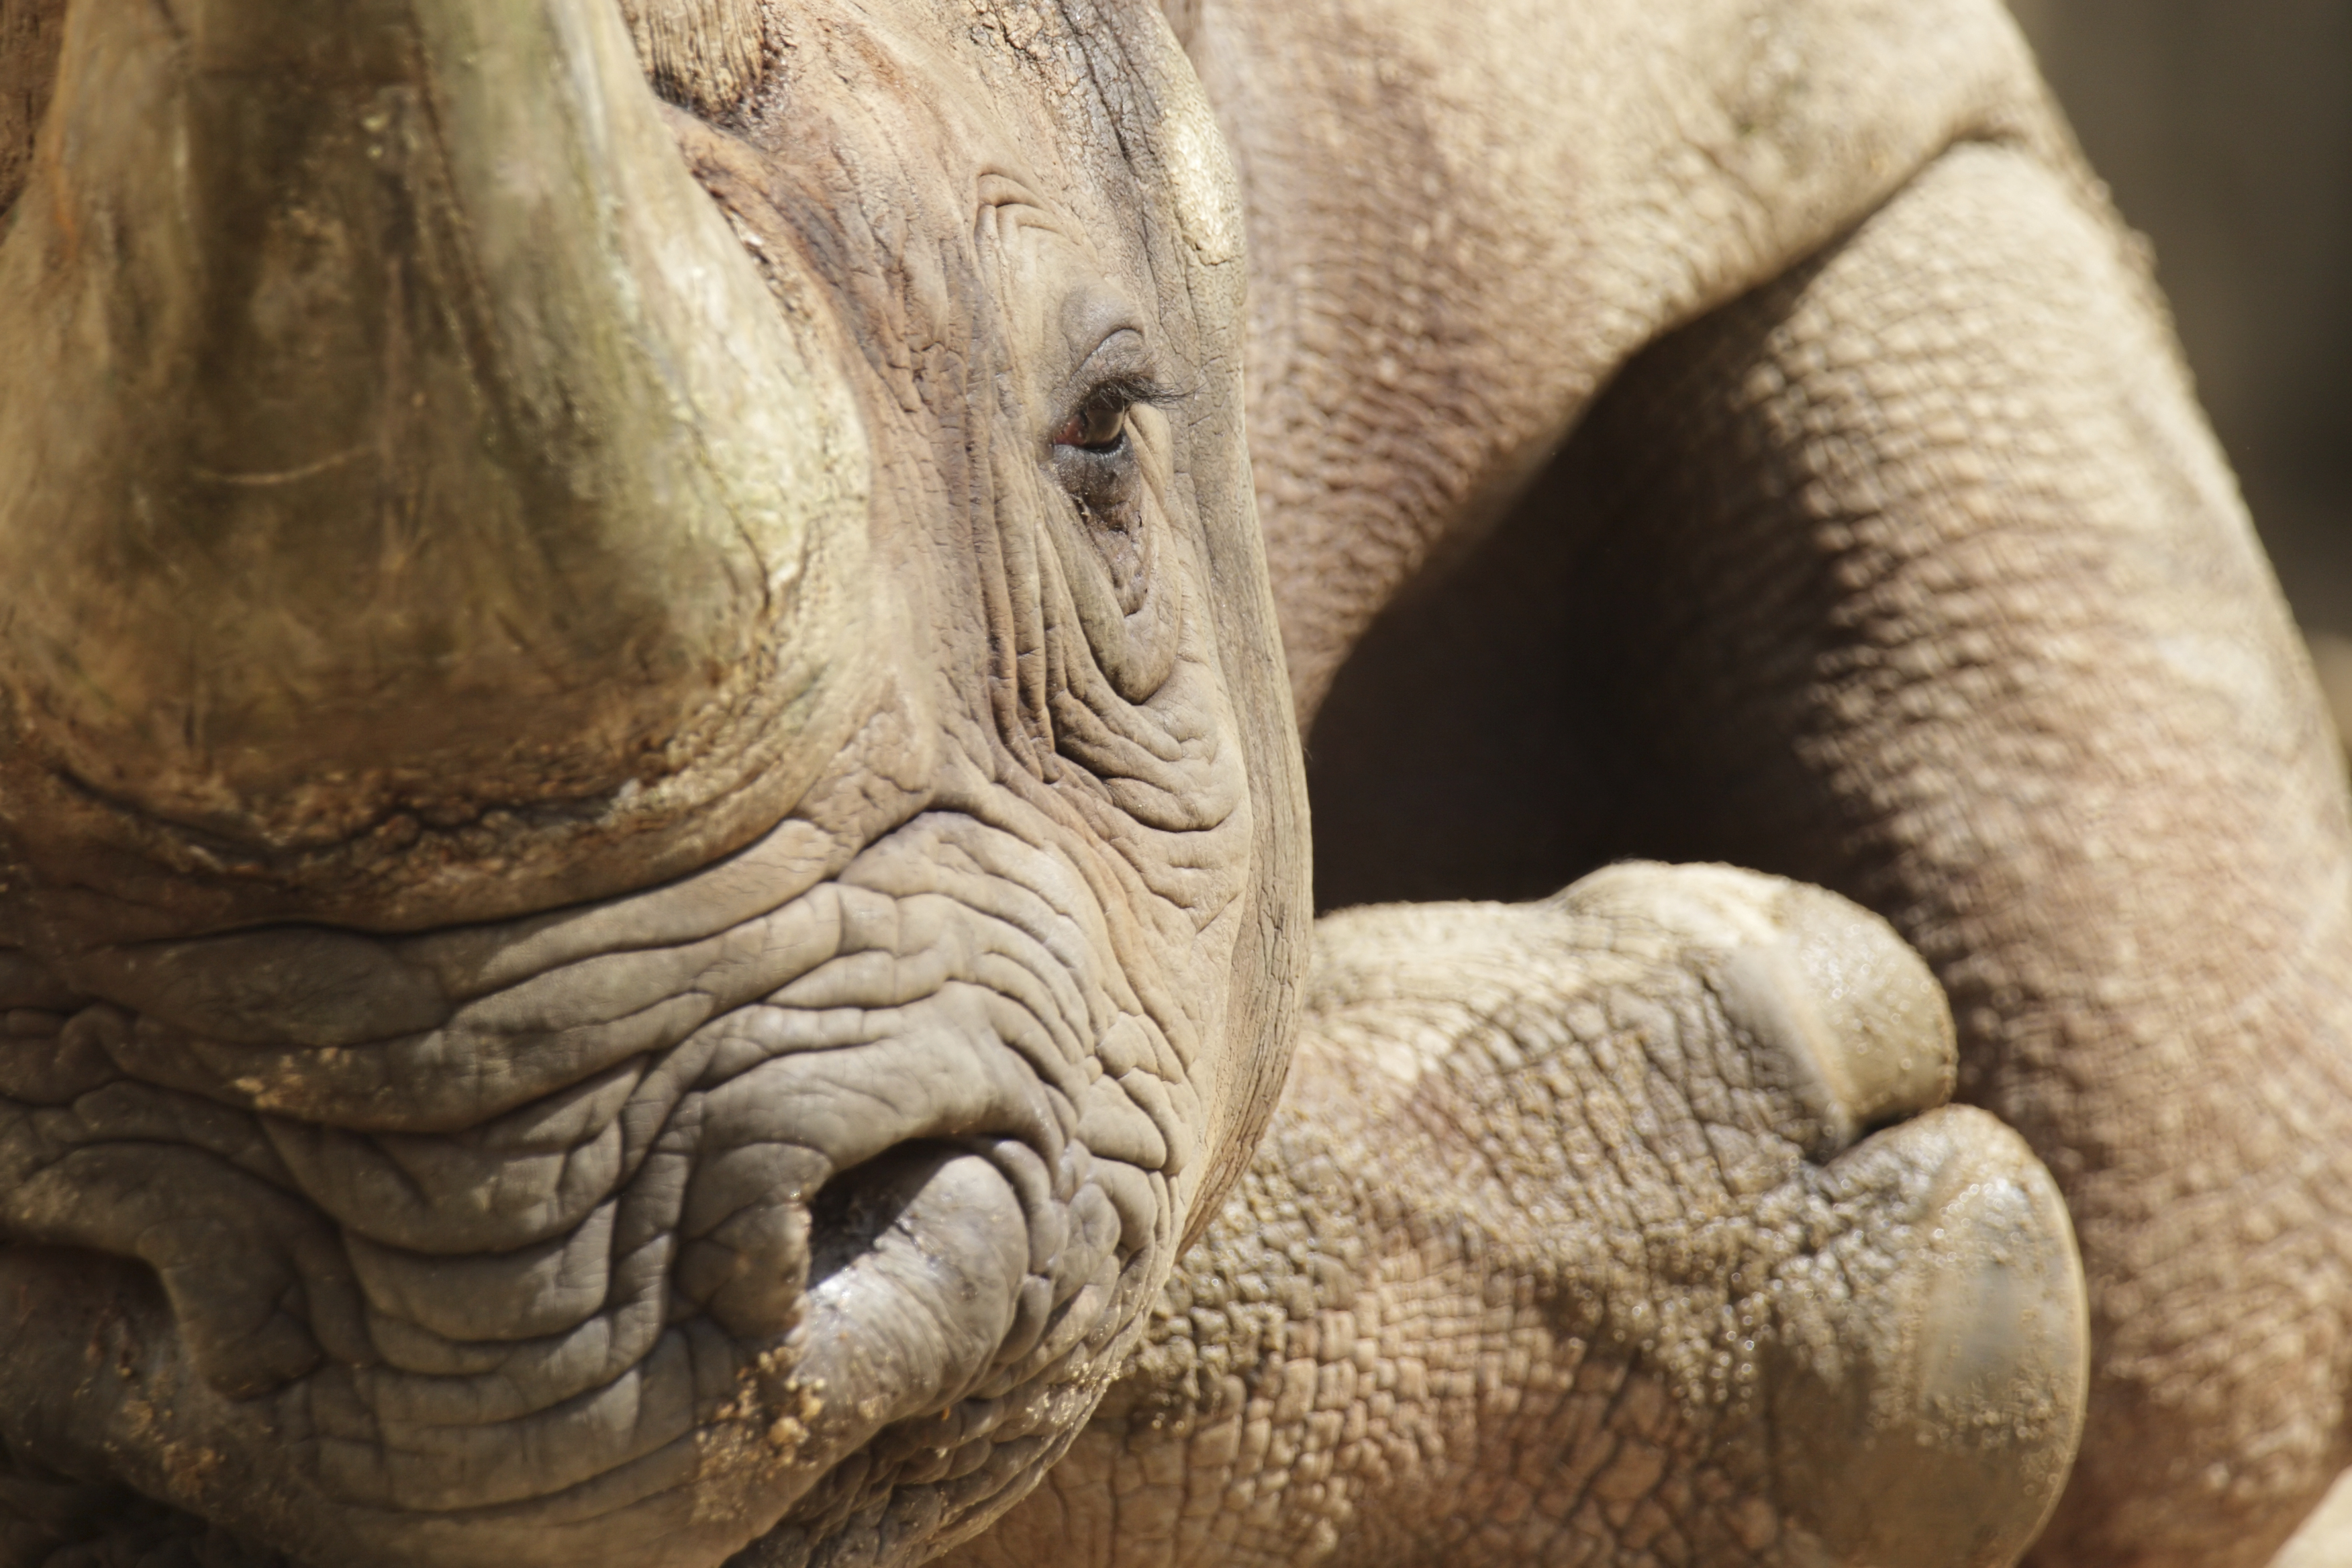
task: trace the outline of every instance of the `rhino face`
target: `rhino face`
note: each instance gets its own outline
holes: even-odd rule
[[[1255,531],[1239,415],[1240,258],[1231,180],[1183,59],[1156,13],[895,0],[799,7],[599,0],[73,0],[40,132],[0,245],[0,1469],[65,1500],[25,1529],[68,1542],[123,1485],[300,1561],[463,1565],[898,1558],[978,1528],[1021,1494],[1090,1412],[1184,1241],[1245,1158],[1277,1084],[1307,925],[1296,746]]]

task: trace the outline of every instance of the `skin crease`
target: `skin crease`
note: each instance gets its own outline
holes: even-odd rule
[[[1959,1008],[1966,1091],[2015,1121],[2066,1185],[2090,1266],[2092,1429],[2050,1562],[2259,1563],[2339,1462],[2336,1329],[2301,1285],[2337,1268],[2325,1171],[2272,1172],[2288,1138],[2341,1145],[2326,1049],[2339,1005],[2320,980],[2340,935],[2301,921],[2343,863],[2340,784],[2314,772],[2316,708],[2192,405],[2136,260],[2080,172],[2005,20],[1992,7],[1214,5],[1175,16],[1233,150],[1248,206],[1252,454],[1297,711],[1308,721],[1391,628],[1413,628],[1408,585],[1480,584],[1481,543],[1534,537],[1568,561],[1519,585],[1569,607],[1553,657],[1620,705],[1567,711],[1606,737],[1597,800],[1538,777],[1469,773],[1464,819],[1569,812],[1596,825],[1556,870],[1618,852],[1730,856],[1820,879],[1880,910],[1936,963]],[[1899,948],[1843,905],[1784,909],[1785,884],[1580,884],[1555,907],[1491,904],[1340,916],[1322,925],[1301,1059],[1285,1110],[1163,1303],[1148,1348],[1050,1485],[966,1551],[983,1561],[2009,1562],[2040,1525],[2074,1443],[2084,1346],[2072,1238],[2042,1167],[1989,1116],[1934,1109],[1948,1080],[1871,1076],[1907,1017],[1923,1034],[1899,1062],[1948,1060],[1949,1026],[1891,999],[1822,1028],[1793,1025],[1849,992],[1754,955],[1807,949],[1811,930],[1894,974]],[[1020,1477],[962,1513],[893,1515],[851,1484],[746,1561],[912,1560],[978,1528]],[[824,230],[866,172],[764,180],[723,138],[672,121],[689,163],[764,246]],[[2177,777],[2102,729],[2095,659],[2030,667],[2062,608],[2087,646],[2120,653],[2185,762]],[[2016,587],[1977,533],[2061,536],[2115,492],[2122,516],[2062,559],[2067,594]],[[965,341],[917,308],[865,321],[869,412],[922,403],[888,345]],[[2109,856],[2052,807],[2022,829],[1998,814],[2033,782],[2087,773],[2132,853]],[[1152,687],[1148,652],[1095,635],[1125,603],[1123,554],[1106,554],[1108,582],[1067,607],[1122,694]],[[850,805],[815,825],[862,843],[871,780],[930,781],[886,739],[824,777]],[[1199,1218],[1272,1099],[1263,1072],[1225,1082]],[[1046,658],[1015,661],[969,710],[1033,746]],[[726,43],[665,55],[659,29],[638,26],[655,80],[708,113],[706,73],[739,68]],[[50,1476],[13,1479],[35,1563],[40,1531],[120,1507]],[[2221,924],[2287,958],[2269,973],[2178,929],[2211,906],[2213,865],[2252,867],[2229,882]],[[1375,886],[1414,851],[1326,832],[1326,867]],[[895,899],[891,878],[972,851],[908,839],[856,886]],[[1053,27],[1019,8],[980,7],[979,28],[1027,54]],[[918,1435],[893,1452],[910,1489],[956,1468]],[[139,1479],[200,1509],[233,1512],[230,1494],[161,1472]],[[2175,1201],[2245,1182],[2273,1194],[2259,1215]],[[1213,217],[1189,214],[1192,253],[1222,266],[1240,254]],[[1051,246],[1010,267],[1004,298],[1039,299]],[[1991,672],[1994,696],[1936,702],[1946,674]],[[75,984],[129,997],[133,976],[87,957]],[[1181,129],[1158,175],[1181,183],[1206,128]],[[168,1517],[119,1532],[121,1553],[185,1531]],[[2130,564],[2157,558],[2209,590],[2137,582]],[[1506,514],[1571,426],[1586,426],[1523,509]],[[1960,1367],[1969,1397],[1937,1404],[1934,1369]],[[221,998],[152,992],[217,1026]],[[321,1189],[283,1147],[265,1177]],[[2057,344],[2053,364],[1996,352],[2011,339]],[[1407,717],[1416,685],[1366,658]],[[1316,735],[1350,753],[1339,696]],[[2013,450],[2045,467],[1937,460]],[[1046,405],[1017,371],[1003,379],[1020,407]],[[833,878],[851,851],[816,853],[806,875]],[[1703,636],[1664,611],[1711,606]]]

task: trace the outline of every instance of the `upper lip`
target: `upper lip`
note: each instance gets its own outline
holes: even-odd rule
[[[0,1062],[91,1077],[36,1093],[0,1124],[0,1154],[37,1120],[52,1152],[100,1149],[153,1168],[174,1219],[142,1229],[178,1311],[179,1350],[236,1401],[280,1388],[255,1408],[320,1443],[315,1470],[280,1441],[224,1434],[239,1405],[187,1401],[184,1437],[243,1449],[336,1507],[446,1514],[523,1506],[647,1462],[662,1444],[694,1439],[704,1490],[740,1483],[778,1510],[891,1423],[923,1415],[926,1449],[950,1439],[928,1419],[958,1409],[953,1442],[986,1442],[990,1402],[1054,1377],[1056,1362],[1099,1352],[1133,1310],[1139,1258],[1164,1222],[1146,1172],[1097,1158],[1071,1136],[1090,1095],[1125,1092],[1070,1069],[1055,1046],[1043,1064],[998,1036],[981,990],[928,984],[875,1008],[792,1005],[790,993],[850,941],[838,883],[789,896],[736,891],[662,947],[619,945],[593,909],[524,922],[501,943],[463,931],[401,940],[267,931],[146,950],[136,963],[91,963],[78,979],[171,1001],[180,1022],[90,1000],[50,1038],[0,1045]],[[306,979],[351,998],[408,996],[379,1016],[424,1026],[369,1041],[354,1027],[307,1045]],[[518,1444],[500,1424],[553,1418],[592,1436],[614,1398],[635,1402],[616,1440]],[[102,1198],[86,1194],[83,1211],[39,1230],[41,1241],[124,1252]],[[681,1371],[713,1351],[733,1360],[740,1383],[723,1398]],[[290,1307],[318,1347],[304,1357],[242,1325],[280,1322]],[[183,1143],[109,1123],[126,1092]],[[300,1223],[215,1224],[282,1200]],[[266,1244],[276,1262],[257,1270],[239,1249]],[[553,1288],[588,1269],[593,1288]]]

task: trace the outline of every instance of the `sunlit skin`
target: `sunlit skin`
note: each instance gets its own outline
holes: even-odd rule
[[[215,1568],[1517,1563],[2260,1568],[2340,1467],[2345,1184],[2345,785],[2310,679],[2146,278],[1994,0],[1876,10],[1801,0],[1031,5],[1027,0],[361,0],[326,12],[282,0],[28,1],[0,18],[0,1568],[193,1559]]]

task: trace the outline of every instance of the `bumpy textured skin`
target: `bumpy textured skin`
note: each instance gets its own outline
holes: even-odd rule
[[[2065,1187],[2093,1287],[2092,1414],[2070,1499],[2035,1557],[2045,1563],[2262,1563],[2346,1462],[2346,1150],[2352,1146],[2344,784],[2305,660],[2225,472],[2100,216],[2014,153],[1975,148],[1949,155],[1848,247],[1726,316],[1722,337],[1676,342],[1627,378],[1625,417],[1681,426],[1680,449],[1712,457],[1676,479],[1598,455],[1613,433],[1595,426],[1595,514],[1658,523],[1621,568],[1658,577],[1674,609],[1610,617],[1595,668],[1619,670],[1655,654],[1638,702],[1696,840],[1841,888],[1885,912],[1939,968],[1963,1029],[1961,1093],[2023,1131]],[[1756,530],[1778,493],[1803,521],[1735,565],[1679,529]],[[1741,390],[1690,424],[1662,411],[1692,372]],[[1881,370],[1889,345],[1918,342],[1927,365]],[[1713,647],[1696,647],[1682,616],[1709,613]],[[1823,431],[1792,448],[1769,431]],[[1654,797],[1657,837],[1676,805]]]
[[[1925,966],[1874,917],[1818,890],[1726,868],[1630,865],[1596,874],[1544,905],[1388,905],[1326,919],[1285,1108],[1237,1195],[1171,1284],[1148,1344],[1080,1443],[1035,1492],[958,1564],[1629,1563],[2011,1563],[2055,1502],[2078,1429],[2085,1342],[2079,1270],[2055,1186],[2014,1135],[1977,1110],[1930,1110],[1950,1088],[1951,1024]],[[1856,1124],[1927,1111],[1856,1144]]]
[[[1950,988],[1960,1029],[1960,1094],[2018,1128],[2057,1176],[2080,1234],[2092,1302],[2091,1415],[2069,1491],[2032,1561],[2056,1568],[2264,1563],[2347,1462],[2347,1156],[2352,1144],[2352,858],[2341,773],[2305,659],[2183,372],[2143,256],[2083,166],[2005,13],[1989,0],[1913,5],[1738,1],[1232,5],[1207,0],[1179,16],[1235,152],[1252,221],[1252,458],[1310,762],[1324,901],[1536,893],[1616,854],[1727,858],[1837,887],[1891,920]]]

